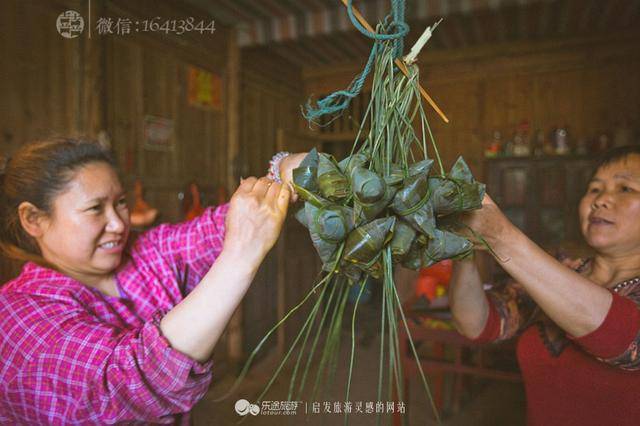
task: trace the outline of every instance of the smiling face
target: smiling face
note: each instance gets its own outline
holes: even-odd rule
[[[93,284],[111,276],[120,263],[129,232],[129,213],[124,192],[117,174],[109,164],[102,162],[93,162],[78,169],[64,191],[53,199],[51,215],[43,219],[43,233],[37,240],[44,258],[65,273],[87,284]]]
[[[640,154],[631,154],[598,169],[579,205],[579,214],[581,230],[588,244],[601,253],[616,254],[640,254]]]

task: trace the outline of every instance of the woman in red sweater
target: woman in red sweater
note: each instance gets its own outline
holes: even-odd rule
[[[591,180],[579,206],[579,217],[582,234],[595,254],[573,270],[560,263],[535,244],[511,223],[489,197],[485,197],[483,208],[468,215],[465,222],[485,238],[496,253],[503,267],[518,284],[507,286],[504,290],[484,292],[478,271],[472,259],[455,262],[450,285],[450,304],[457,328],[463,335],[481,342],[499,341],[518,335],[517,355],[524,381],[527,398],[527,417],[529,425],[640,425],[640,145],[614,149],[604,157]]]

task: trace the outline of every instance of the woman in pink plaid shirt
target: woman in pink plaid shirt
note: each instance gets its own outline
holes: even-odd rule
[[[265,178],[245,178],[227,205],[207,209],[201,216],[187,223],[161,225],[129,241],[129,214],[124,193],[111,156],[96,144],[72,140],[52,140],[26,145],[11,158],[0,181],[0,247],[6,256],[26,261],[20,275],[0,289],[0,424],[33,424],[188,423],[188,412],[205,393],[211,380],[211,351],[249,286],[261,262],[278,238],[291,196],[288,186]],[[287,156],[281,163],[283,176],[289,176],[305,154]]]

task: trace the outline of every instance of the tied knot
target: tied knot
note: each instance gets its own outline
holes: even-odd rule
[[[409,33],[409,27],[405,21],[405,0],[392,0],[392,13],[385,18],[383,22],[378,28],[379,32],[371,32],[360,23],[355,15],[353,7],[353,0],[349,0],[347,6],[347,13],[354,27],[365,36],[374,40],[367,62],[362,72],[355,77],[346,89],[337,91],[317,101],[315,108],[309,100],[301,113],[309,121],[318,124],[317,120],[324,115],[337,113],[345,110],[349,105],[352,99],[359,95],[374,63],[376,55],[380,52],[382,47],[381,42],[394,41],[394,58],[402,57],[404,37]]]

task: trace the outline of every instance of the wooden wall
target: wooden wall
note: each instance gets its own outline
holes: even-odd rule
[[[77,7],[80,2],[47,2],[8,0],[0,3],[0,41],[3,57],[0,63],[0,122],[2,153],[8,156],[19,146],[26,141],[57,134],[77,133],[84,130],[82,125],[86,122],[81,107],[82,103],[83,65],[80,60],[83,48],[82,39],[66,40],[58,34],[55,25],[56,16],[68,6]]]
[[[84,35],[74,39],[65,39],[56,32],[55,21],[60,12],[70,9],[80,12],[88,25],[88,2],[79,0],[8,0],[0,2],[1,44],[4,56],[0,63],[0,154],[9,155],[19,146],[35,139],[56,135],[86,135],[95,139],[101,132],[107,135],[124,173],[125,183],[130,188],[137,177],[144,183],[146,200],[161,211],[160,221],[178,221],[183,215],[180,195],[190,181],[196,181],[205,194],[204,204],[216,203],[217,188],[223,185],[229,195],[237,188],[239,176],[264,175],[272,155],[280,149],[302,150],[296,135],[301,125],[299,104],[303,101],[301,70],[264,52],[248,51],[241,55],[233,32],[218,25],[214,34],[184,34],[179,36],[156,33],[142,33],[99,35],[94,26],[91,40]],[[315,253],[303,228],[291,220],[279,245],[266,261],[249,293],[217,348],[218,362],[228,353],[237,360],[247,355],[279,315],[298,302],[316,275]],[[177,18],[187,16],[211,20],[182,2],[92,0],[91,21],[95,24],[99,17],[128,18],[133,22],[153,16]],[[219,75],[223,82],[223,107],[220,112],[190,106],[187,101],[187,68],[192,65]],[[143,123],[148,115],[171,120],[174,125],[173,148],[165,151],[148,149],[144,144]],[[16,273],[11,264],[1,259],[0,276],[4,282]],[[306,249],[307,260],[289,264],[286,260]],[[292,339],[289,334],[280,335],[280,345]],[[289,327],[295,331],[298,318]]]
[[[548,130],[553,126],[567,125],[572,138],[593,137],[627,120],[640,129],[640,69],[640,32],[608,37],[532,43],[510,43],[452,51],[429,51],[428,44],[421,56],[422,83],[451,120],[450,124],[445,124],[432,112],[430,122],[445,162],[451,164],[459,154],[464,154],[476,174],[482,177],[483,147],[494,130],[501,130],[503,135],[510,136],[520,121],[528,119],[533,127]],[[345,86],[361,68],[356,66],[308,71],[304,73],[305,93],[326,93]]]
[[[85,82],[85,63],[79,59],[84,56],[85,44],[80,39],[66,40],[57,33],[55,25],[56,18],[63,9],[80,7],[80,1],[56,1],[48,2],[9,0],[0,2],[0,48],[2,52],[0,63],[0,155],[8,157],[21,145],[27,141],[51,136],[84,133],[89,120],[85,100],[82,96]],[[0,256],[0,277],[3,281],[16,275],[19,266]]]
[[[93,37],[63,38],[56,32],[55,21],[61,11],[73,9],[88,17],[87,3],[79,1],[29,1],[7,0],[0,3],[1,36],[4,58],[0,63],[0,90],[3,95],[0,101],[1,152],[8,156],[20,145],[35,139],[55,135],[86,135],[95,139],[101,131],[108,135],[125,175],[127,185],[131,185],[134,178],[140,178],[145,185],[148,201],[162,212],[161,220],[176,221],[182,218],[181,202],[178,196],[192,179],[198,182],[208,196],[207,202],[215,201],[216,188],[227,184],[229,145],[227,98],[231,95],[225,91],[222,111],[203,110],[187,104],[187,66],[194,65],[223,77],[223,87],[227,88],[231,32],[219,26],[213,34],[186,33],[178,37],[157,33],[140,33],[99,35],[94,28]],[[94,0],[92,14],[94,25],[98,17],[141,19],[151,16],[210,18],[179,3],[140,1],[135,2]],[[175,126],[173,151],[146,150],[143,135],[143,121],[148,114],[172,120]]]
[[[231,31],[217,25],[214,34],[185,33],[179,36],[159,33],[140,33],[99,35],[94,26],[92,37],[88,37],[88,2],[77,0],[5,0],[0,3],[0,44],[3,54],[0,64],[0,154],[9,155],[19,146],[35,139],[56,135],[72,136],[83,135],[95,138],[102,132],[107,135],[124,172],[125,184],[131,188],[134,178],[140,178],[145,185],[147,201],[161,211],[160,221],[177,221],[183,218],[180,194],[192,179],[199,183],[205,194],[205,204],[215,203],[218,186],[227,187],[232,170],[229,159],[237,149],[237,133],[229,130],[232,112],[237,108],[238,49]],[[158,2],[150,0],[92,0],[91,20],[94,25],[99,17],[142,19],[158,16],[174,19],[191,16],[208,21],[212,18],[179,2]],[[223,77],[223,109],[215,111],[190,106],[187,101],[187,69],[190,64]],[[165,118],[174,122],[173,150],[168,151],[149,150],[144,146],[143,123],[146,115]],[[85,34],[73,39],[67,39],[58,34],[55,24],[58,15],[69,8],[78,11],[85,18]],[[17,272],[13,264],[2,258],[0,276],[4,282]],[[226,352],[224,339],[216,350],[223,357]]]
[[[241,176],[262,176],[266,174],[269,161],[274,153],[283,150],[294,152],[306,151],[310,148],[309,143],[299,137],[299,130],[303,124],[301,119],[300,106],[303,102],[301,70],[280,58],[261,50],[243,50],[241,61],[241,90],[240,147],[238,167]],[[283,314],[297,304],[311,287],[317,272],[316,256],[306,230],[290,215],[280,240],[261,268],[243,303],[242,321],[243,325],[243,348],[246,356],[250,353],[258,342]],[[304,310],[286,323],[280,334],[269,340],[266,347],[271,347],[279,342],[279,349],[291,342],[301,324]]]
[[[160,209],[163,221],[176,221],[183,217],[181,196],[190,181],[196,181],[205,194],[205,204],[215,204],[216,187],[227,185],[228,161],[227,98],[230,94],[225,91],[222,111],[198,108],[188,104],[187,97],[187,74],[189,66],[195,66],[222,77],[223,87],[227,88],[230,31],[218,27],[213,34],[185,34],[171,38],[138,35],[108,38],[106,48],[107,124],[115,152],[128,178],[141,178],[145,186],[147,201]],[[148,17],[151,10],[156,16],[198,16],[197,12],[186,9],[182,6],[171,9],[167,3],[111,1],[105,7],[107,16]],[[146,115],[172,120],[174,124],[173,146],[171,150],[148,149],[144,144],[143,124]]]
[[[187,102],[187,66],[193,65],[221,76],[223,80],[223,88],[227,88],[231,32],[218,25],[214,34],[186,33],[180,36],[157,33],[142,33],[98,35],[94,27],[92,39],[84,36],[66,40],[57,33],[55,24],[58,14],[67,9],[78,10],[88,22],[87,2],[70,0],[59,1],[7,0],[0,3],[0,20],[4,29],[0,33],[3,59],[0,63],[0,122],[2,153],[9,156],[18,146],[29,141],[54,135],[86,135],[95,139],[102,130],[107,133],[129,183],[135,177],[141,178],[145,184],[150,202],[160,208],[164,220],[176,221],[182,217],[178,195],[190,180],[196,180],[213,200],[216,187],[227,184],[228,144],[228,109],[226,104],[229,93],[225,91],[222,111],[211,111],[190,106]],[[177,17],[188,16],[206,20],[211,18],[180,3],[144,1],[94,0],[92,14],[94,26],[98,17],[141,19],[151,16]],[[174,150],[164,152],[145,149],[143,141],[143,121],[147,114],[172,120],[175,127]]]
[[[5,0],[0,3],[0,45],[4,54],[0,67],[0,152],[10,154],[24,142],[54,134],[96,136],[103,130],[109,137],[129,185],[138,177],[145,183],[147,201],[162,211],[162,221],[176,221],[182,217],[180,194],[189,181],[196,180],[205,192],[205,203],[213,203],[219,185],[233,192],[240,176],[264,175],[271,155],[280,150],[305,151],[313,144],[305,133],[299,109],[309,95],[327,93],[346,86],[360,69],[362,60],[352,66],[303,71],[264,50],[238,50],[233,32],[217,25],[215,34],[172,36],[157,34],[140,34],[63,38],[55,30],[55,19],[62,10],[74,9],[87,16],[87,2],[79,0]],[[431,123],[447,164],[462,152],[478,175],[482,175],[482,148],[491,131],[513,129],[521,119],[530,119],[537,128],[567,124],[574,136],[590,136],[628,118],[637,121],[640,116],[640,57],[638,33],[607,38],[530,44],[516,43],[451,52],[431,52],[426,48],[421,65],[424,85],[452,120],[445,126],[433,113]],[[300,300],[315,280],[318,264],[306,231],[291,218],[279,243],[264,264],[231,325],[228,345],[233,357],[246,356],[276,320]],[[194,16],[208,18],[180,2],[93,0],[92,20],[105,16],[129,18]],[[223,77],[223,110],[215,111],[192,107],[186,102],[186,71],[191,64]],[[172,120],[175,127],[173,151],[160,151],[144,148],[143,123],[147,114]],[[304,315],[296,315],[279,336],[279,350],[290,343]],[[334,152],[346,152],[351,140],[327,144]]]

